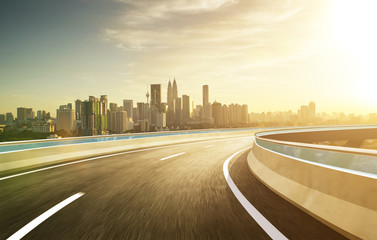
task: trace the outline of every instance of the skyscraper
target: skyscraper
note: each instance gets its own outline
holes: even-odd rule
[[[26,119],[26,108],[20,107],[18,108],[17,109],[17,121],[20,122],[25,121]]]
[[[118,108],[117,103],[110,103],[109,106],[109,110],[112,111],[116,111]]]
[[[154,108],[160,110],[161,108],[161,84],[151,84],[151,108]]]
[[[177,98],[175,101],[175,125],[179,126],[181,124],[182,116],[182,103],[181,98]]]
[[[123,105],[124,111],[126,111],[127,112],[127,116],[132,119],[134,118],[133,113],[133,100],[129,100],[125,99],[124,101],[123,99]]]
[[[174,100],[173,95],[173,91],[171,81],[169,80],[167,91],[167,103],[170,104],[168,103]]]
[[[82,101],[78,99],[75,101],[75,109],[76,113],[75,116],[76,114],[75,119],[77,120],[81,120],[81,103]]]
[[[208,104],[209,104],[209,89],[208,85],[203,85],[203,107]]]
[[[38,110],[37,113],[37,119],[40,120],[45,120],[46,118],[46,111],[44,110]]]
[[[174,77],[173,86],[173,98],[175,101],[178,97],[178,91],[177,84],[175,79]]]
[[[82,120],[82,131],[83,135],[89,135],[89,136],[98,134],[102,134],[106,131],[107,127],[107,110],[105,115],[101,113],[106,109],[107,103],[107,97],[102,96],[102,100],[101,100],[93,96],[89,96],[89,101],[82,102],[82,112],[81,116]]]
[[[166,119],[167,117],[167,124],[170,128],[174,123],[174,119],[175,119],[174,113],[175,115],[174,103],[173,90],[172,85],[170,80],[169,80],[167,92],[167,99],[168,109]]]
[[[182,95],[182,121],[187,123],[188,122],[190,121],[190,97],[187,95]]]
[[[212,105],[212,115],[214,119],[214,124],[218,127],[223,125],[224,124],[222,110],[222,104],[215,101]]]
[[[14,119],[14,117],[12,113],[11,112],[7,112],[9,113],[6,113],[6,120],[7,124],[9,124],[13,123]]]
[[[209,89],[208,85],[203,85],[203,102],[202,117],[202,121],[208,123],[213,124],[212,111],[211,105],[209,102]]]
[[[73,109],[71,104],[66,104],[68,105],[61,105],[58,110],[57,108],[56,123],[56,129],[57,131],[62,130],[66,131],[67,133],[71,133],[72,130],[74,130],[74,125],[75,113]]]
[[[0,125],[5,125],[6,121],[6,115],[4,114],[0,114]]]
[[[32,108],[26,108],[26,120],[33,120],[34,118],[35,113],[33,112]]]
[[[138,102],[137,104],[138,116],[138,120],[145,120],[146,118],[146,114],[145,103],[141,102]]]
[[[309,104],[309,116],[310,120],[315,120],[316,114],[316,106],[314,102],[312,100]]]

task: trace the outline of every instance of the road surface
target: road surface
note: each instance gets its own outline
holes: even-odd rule
[[[243,137],[212,141],[203,141],[194,143],[172,145],[159,148],[145,149],[73,164],[6,179],[0,180],[0,239],[6,239],[30,224],[58,204],[73,196],[77,197],[27,232],[23,239],[271,239],[267,234],[242,206],[231,190],[224,176],[223,165],[226,159],[238,151],[251,146],[252,137]],[[344,237],[313,218],[278,196],[256,179],[249,171],[246,160],[248,149],[231,159],[229,169],[230,175],[237,187],[252,205],[273,225],[285,236],[290,239],[344,239]]]

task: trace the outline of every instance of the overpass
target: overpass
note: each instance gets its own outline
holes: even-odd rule
[[[310,130],[297,128],[285,130],[263,132],[259,129],[219,130],[127,135],[22,142],[0,144],[0,239],[178,239],[182,238],[237,239],[332,239],[359,238],[372,239],[377,236],[375,222],[376,174],[366,163],[376,162],[373,150],[364,150],[352,148],[314,145],[309,141],[295,142],[287,135]],[[332,165],[336,161],[330,153],[360,155],[363,163],[358,166],[350,157],[349,164],[356,167],[348,168]],[[349,127],[343,130],[359,131],[361,127]],[[332,128],[315,128],[314,131],[328,131]],[[322,158],[317,152],[308,154],[304,150],[320,151]],[[312,159],[307,159],[307,155],[318,157],[317,162]],[[342,183],[348,186],[335,190]]]

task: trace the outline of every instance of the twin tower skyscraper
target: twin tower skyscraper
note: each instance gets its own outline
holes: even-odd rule
[[[169,80],[167,92],[167,102],[168,106],[167,117],[167,125],[170,126],[176,125],[180,125],[182,116],[182,99],[178,97],[178,89],[176,79],[175,81],[175,77],[172,85],[170,80]]]

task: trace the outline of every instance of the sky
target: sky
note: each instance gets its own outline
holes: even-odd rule
[[[318,112],[377,113],[377,61],[375,17],[376,3],[366,0],[288,0],[135,0],[4,0],[0,9],[0,113],[11,112],[16,113],[16,107],[31,107],[35,110],[46,110],[55,115],[57,107],[79,99],[86,100],[90,96],[108,95],[109,101],[121,104],[123,99],[133,99],[134,103],[147,101],[145,96],[150,84],[162,84],[163,101],[166,101],[166,90],[169,79],[177,81],[179,95],[188,94],[196,105],[202,103],[202,85],[209,85],[211,102],[247,104],[250,112],[297,110],[302,105],[315,100]]]

